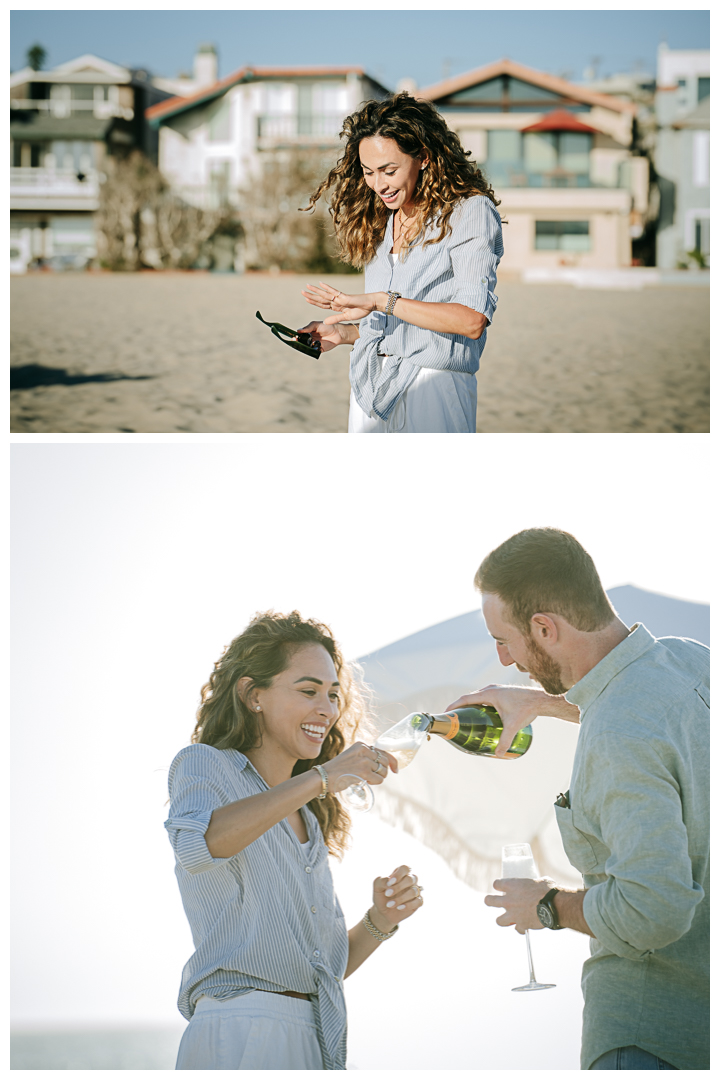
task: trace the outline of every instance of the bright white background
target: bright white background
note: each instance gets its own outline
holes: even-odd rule
[[[171,852],[164,829],[167,766],[192,732],[199,691],[222,649],[258,609],[298,610],[328,622],[351,658],[480,605],[471,582],[482,555],[521,527],[550,524],[572,531],[593,555],[605,587],[626,584],[706,603],[711,541],[704,436],[560,435],[365,441],[310,435],[150,442],[13,444],[14,530],[14,657],[13,786],[14,1014],[17,1023],[174,1023],[180,971],[192,948],[173,875]],[[508,988],[525,979],[524,942],[512,931],[500,931],[479,896],[455,881],[435,854],[372,818],[359,819],[353,850],[337,871],[337,886],[349,920],[356,921],[368,906],[369,880],[407,858],[426,885],[427,906],[348,983],[351,1064],[359,1068],[576,1068],[579,1039],[579,969],[587,947],[579,934],[535,934],[538,976],[560,984],[544,994],[511,995]]]

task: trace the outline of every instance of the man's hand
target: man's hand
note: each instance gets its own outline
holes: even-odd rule
[[[550,878],[536,879],[506,878],[493,881],[493,888],[504,895],[490,894],[485,897],[485,904],[492,907],[504,908],[505,912],[495,920],[499,926],[515,926],[517,932],[523,934],[530,929],[542,929],[543,925],[537,915],[537,904],[555,884]],[[594,937],[584,917],[583,907],[586,890],[575,890],[562,889],[556,894],[553,902],[558,915],[558,920],[561,928],[572,929],[587,936]]]
[[[516,734],[539,716],[552,716],[575,723],[579,722],[579,710],[562,696],[556,697],[535,688],[493,684],[459,698],[446,708],[446,712],[472,705],[487,705],[496,709],[503,721],[503,731],[494,755],[504,758]]]
[[[493,881],[493,888],[504,895],[490,894],[485,897],[486,906],[506,908],[505,912],[496,919],[496,923],[501,926],[515,926],[517,932],[523,934],[529,929],[540,929],[544,928],[536,913],[537,904],[555,884],[549,879],[504,878]]]

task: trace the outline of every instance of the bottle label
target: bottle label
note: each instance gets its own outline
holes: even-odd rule
[[[450,729],[447,733],[442,735],[442,737],[448,740],[452,740],[458,733],[460,726],[459,718],[456,713],[445,714],[450,721]]]

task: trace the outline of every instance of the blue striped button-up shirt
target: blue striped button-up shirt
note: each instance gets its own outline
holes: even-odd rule
[[[342,982],[348,959],[348,937],[343,915],[335,895],[326,846],[317,819],[306,807],[301,810],[311,844],[304,850],[287,820],[281,821],[232,858],[212,858],[204,838],[214,809],[270,789],[243,753],[232,750],[219,750],[207,744],[195,744],[180,750],[169,770],[170,811],[166,825],[176,857],[176,875],[196,950],[183,970],[178,1007],[189,1021],[202,994],[219,999],[234,997],[253,989],[273,991],[291,990],[310,995],[314,1008],[325,1069],[345,1069],[346,1014]]]
[[[405,256],[394,263],[391,254],[393,243],[393,214],[389,215],[385,237],[366,269],[365,292],[399,292],[403,298],[429,302],[462,304],[484,315],[490,323],[498,300],[494,292],[497,267],[503,252],[500,214],[488,197],[477,195],[460,202],[450,217],[451,231],[442,242],[423,246],[422,242],[416,242]],[[401,395],[413,382],[422,367],[476,374],[486,340],[486,331],[477,341],[458,334],[441,333],[417,327],[396,317],[374,312],[360,322],[360,336],[351,353],[350,380],[356,400],[366,414],[387,420]],[[435,225],[428,227],[425,239],[436,237],[439,231]],[[378,357],[378,352],[386,355],[383,362]]]

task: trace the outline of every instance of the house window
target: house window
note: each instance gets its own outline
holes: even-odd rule
[[[488,162],[500,164],[521,163],[522,159],[522,137],[520,132],[516,130],[489,130],[488,135]]]
[[[489,130],[487,134],[487,159],[483,167],[491,181],[496,187],[524,185],[527,181],[523,174],[522,149],[522,134],[517,130],[504,130]]]
[[[698,90],[697,95],[698,99],[698,103],[708,97],[710,93],[710,77],[698,77]]]
[[[531,173],[542,174],[556,169],[558,164],[557,137],[555,133],[549,132],[533,132],[524,136],[524,159],[527,170]]]
[[[208,108],[207,138],[209,142],[227,142],[231,139],[230,120],[230,101],[225,95],[219,100],[211,104]]]
[[[230,185],[230,175],[231,163],[227,160],[208,161],[208,181],[210,208],[217,208],[227,205],[229,201]]]
[[[583,252],[591,250],[591,246],[588,221],[535,221],[535,250],[546,251]]]
[[[592,146],[592,134],[577,132],[529,132],[524,137],[524,159],[530,186],[589,186],[590,160],[590,153]]]
[[[572,132],[560,132],[559,136],[558,155],[560,169],[573,174],[589,174],[590,168],[590,152],[592,144],[592,136],[586,133]]]
[[[693,153],[692,157],[693,171],[693,183],[695,187],[709,187],[709,131],[697,131],[693,133]]]

